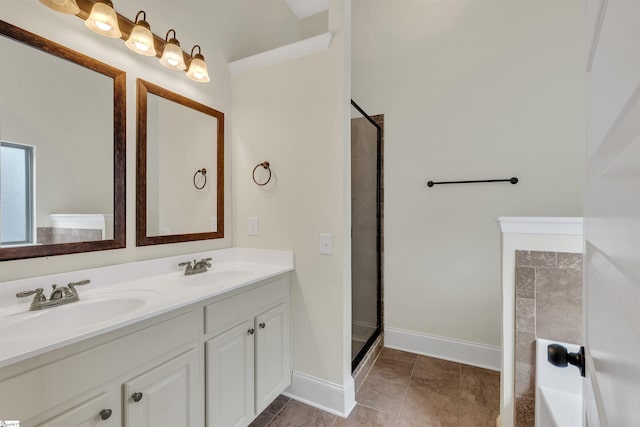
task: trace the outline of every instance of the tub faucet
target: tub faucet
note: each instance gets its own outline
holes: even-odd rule
[[[183,262],[178,265],[181,267],[186,266],[184,275],[191,275],[206,272],[208,268],[212,266],[211,262],[213,258],[206,258],[199,261],[194,260],[192,265],[191,261]]]

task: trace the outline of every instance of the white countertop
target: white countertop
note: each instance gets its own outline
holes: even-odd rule
[[[0,368],[25,360],[29,358],[151,318],[252,284],[294,270],[293,252],[239,248],[229,248],[220,250],[118,265],[0,283]],[[78,288],[80,301],[38,311],[28,311],[33,297],[16,298],[15,294],[20,291],[44,287],[46,297],[50,294],[51,284],[56,283],[61,286],[88,278],[92,283]],[[183,275],[184,269],[177,266],[181,261],[213,257],[213,265],[208,272],[187,276]]]

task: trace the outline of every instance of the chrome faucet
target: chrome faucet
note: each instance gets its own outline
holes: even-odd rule
[[[44,290],[40,288],[33,290],[18,292],[16,295],[17,298],[28,297],[26,296],[34,295],[30,308],[30,311],[35,311],[69,303],[74,302],[79,300],[79,296],[75,287],[77,286],[89,284],[91,280],[83,280],[76,282],[72,282],[65,286],[59,287],[55,284],[52,285],[52,291],[49,300],[44,296]]]
[[[199,261],[194,260],[192,265],[191,261],[183,262],[179,264],[179,268],[180,267],[186,266],[184,274],[187,275],[191,275],[206,272],[208,268],[212,266],[211,262],[213,258],[206,258]]]

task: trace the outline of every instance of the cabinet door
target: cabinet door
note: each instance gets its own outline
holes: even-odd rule
[[[249,424],[254,415],[254,341],[255,331],[253,318],[213,338],[206,343],[206,375],[207,427],[243,427]]]
[[[195,396],[197,392],[197,367],[198,359],[197,350],[193,349],[168,361],[125,383],[123,392],[125,419],[125,427],[192,426],[194,405],[190,402],[190,396]]]
[[[39,425],[39,427],[114,427],[119,425],[120,418],[120,414],[118,410],[118,403],[113,401],[113,396],[109,393],[102,393],[83,403],[63,412],[57,416]]]
[[[282,304],[256,317],[257,334],[256,341],[256,413],[262,412],[291,382],[290,324],[288,305]]]

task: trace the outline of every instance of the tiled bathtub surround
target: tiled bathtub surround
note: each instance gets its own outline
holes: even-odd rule
[[[47,227],[37,227],[37,242],[40,244],[52,244],[78,242],[82,242],[102,240],[103,239],[102,230],[98,229],[85,229],[69,228]]]
[[[543,252],[533,251],[516,251],[515,338],[515,393],[516,397],[515,420],[515,427],[534,427],[535,389],[535,337],[578,344],[582,341],[582,254],[576,253]]]

